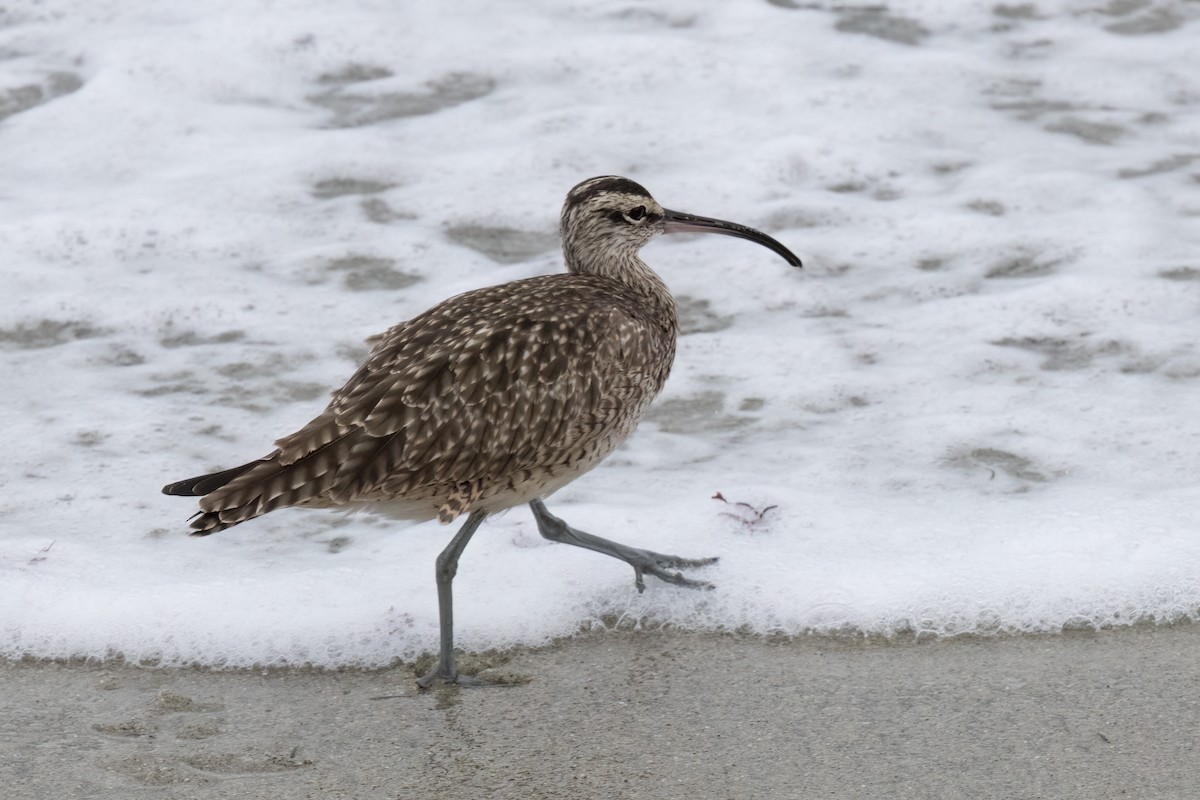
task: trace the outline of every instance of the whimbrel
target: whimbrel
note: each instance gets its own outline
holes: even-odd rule
[[[200,497],[200,512],[190,520],[196,536],[210,535],[281,507],[356,507],[379,503],[401,519],[451,521],[466,514],[466,521],[435,562],[441,632],[438,666],[417,682],[423,689],[436,681],[472,683],[456,671],[453,643],[452,582],[461,553],[486,516],[527,502],[543,537],[617,557],[633,567],[639,592],[645,573],[684,587],[711,588],[675,570],[712,564],[717,559],[687,559],[622,545],[575,529],[549,512],[542,499],[596,466],[629,436],[669,375],[676,349],[677,307],[664,282],[639,258],[639,249],[658,233],[713,232],[744,238],[767,247],[798,268],[802,262],[774,238],[740,224],[663,209],[641,185],[622,177],[604,176],[584,181],[570,191],[563,206],[560,230],[568,273],[535,277],[459,294],[371,339],[369,357],[315,420],[277,442],[269,455],[234,468],[169,484],[165,494]]]

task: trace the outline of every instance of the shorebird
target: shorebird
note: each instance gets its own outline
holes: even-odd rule
[[[259,460],[164,486],[166,495],[200,496],[200,511],[191,519],[192,535],[206,536],[283,507],[354,508],[378,504],[400,519],[452,521],[466,514],[465,522],[436,560],[440,631],[439,664],[417,682],[424,689],[436,682],[471,684],[479,681],[458,673],[454,655],[452,585],[461,553],[485,517],[527,502],[543,537],[606,554],[631,564],[639,592],[646,573],[680,587],[713,588],[676,570],[711,565],[716,558],[689,559],[626,546],[573,528],[547,510],[543,499],[596,466],[630,435],[668,377],[676,351],[677,309],[665,283],[639,258],[640,248],[659,233],[708,232],[736,236],[765,246],[798,268],[801,260],[774,238],[740,224],[663,209],[642,186],[626,178],[604,175],[580,183],[567,194],[559,229],[568,272],[519,280],[457,295],[371,339],[371,354],[319,415],[298,431],[275,442],[276,450]]]

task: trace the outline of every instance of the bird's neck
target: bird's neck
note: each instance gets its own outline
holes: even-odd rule
[[[576,253],[566,252],[567,269],[572,273],[595,275],[619,282],[644,299],[647,306],[654,308],[658,317],[673,331],[677,325],[677,305],[665,283],[635,252],[616,259],[610,254],[603,258],[589,259],[585,256],[577,257]]]

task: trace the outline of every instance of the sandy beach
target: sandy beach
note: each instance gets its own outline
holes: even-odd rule
[[[528,682],[499,688],[415,690],[411,668],[370,671],[152,669],[106,664],[10,663],[2,666],[5,687],[0,702],[0,778],[7,798],[573,798],[735,798],[768,797],[905,798],[1190,798],[1200,783],[1200,672],[1200,628],[1183,625],[1046,636],[882,643],[813,638],[783,641],[656,631],[584,635],[547,648],[500,655],[492,673]]]

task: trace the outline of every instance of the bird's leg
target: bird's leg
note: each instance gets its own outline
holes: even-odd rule
[[[466,676],[459,676],[455,664],[453,640],[453,617],[452,584],[461,554],[486,515],[484,511],[474,511],[436,560],[436,580],[438,593],[440,634],[439,661],[437,667],[417,681],[419,688],[428,689],[436,680],[467,685],[475,685],[483,682]]]
[[[620,559],[631,565],[635,572],[635,584],[640,592],[644,590],[644,573],[651,574],[669,583],[690,588],[705,589],[714,588],[712,584],[687,578],[680,573],[667,571],[671,569],[708,566],[716,562],[718,558],[687,559],[626,546],[573,528],[549,512],[541,500],[533,500],[530,505],[542,536],[552,541],[569,544],[592,550]]]

